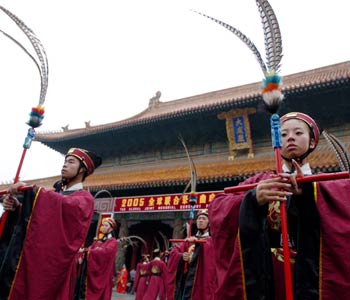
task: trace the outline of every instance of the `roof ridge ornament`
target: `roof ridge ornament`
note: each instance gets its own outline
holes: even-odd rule
[[[157,91],[155,95],[151,99],[150,97],[149,104],[149,109],[157,108],[159,106],[160,100],[159,100],[161,96],[161,92],[159,91]]]

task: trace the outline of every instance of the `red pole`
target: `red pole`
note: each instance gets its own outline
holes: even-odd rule
[[[282,232],[282,239],[284,258],[284,273],[286,293],[286,300],[293,300],[292,278],[291,274],[290,257],[289,241],[288,232],[287,218],[286,207],[286,201],[280,201],[280,213]],[[282,173],[282,169],[281,148],[277,147],[279,148],[275,148],[275,152],[276,166],[277,173]]]
[[[14,183],[16,183],[18,182],[20,173],[27,150],[30,146],[31,141],[34,136],[34,128],[33,131],[30,131],[31,129],[29,129],[27,137],[23,146],[23,149],[21,157],[17,170],[16,175],[14,179]],[[1,239],[4,229],[8,216],[9,211],[5,211],[1,217],[0,222],[0,239]]]
[[[27,186],[23,186],[19,188],[18,189],[19,192],[23,192],[28,190],[32,190],[34,187],[34,185],[25,185]],[[8,190],[1,190],[0,192],[0,196],[4,195],[9,193]]]
[[[284,255],[284,276],[285,282],[286,300],[293,300],[292,278],[291,273],[290,258],[290,254],[288,232],[287,218],[286,207],[286,201],[279,201],[280,205],[280,217],[282,233],[282,244]],[[281,152],[282,144],[281,131],[280,118],[277,113],[273,113],[270,118],[271,131],[272,143],[274,149],[276,166],[276,170],[277,174],[282,173],[282,161]]]
[[[188,233],[187,234],[187,238],[191,237],[192,229],[194,214],[194,207],[195,206],[191,205],[190,212],[189,229]],[[184,264],[184,273],[186,274],[188,270],[188,261],[185,261]],[[185,251],[187,252],[189,248],[189,242],[185,240],[182,242],[185,242]]]
[[[16,175],[14,181],[14,183],[17,183],[18,182],[20,173],[23,163],[27,150],[27,148],[24,148],[22,152],[22,154],[19,165],[17,169]]]
[[[0,239],[1,239],[4,229],[8,216],[9,211],[5,211],[2,216],[0,220]],[[19,165],[17,169],[16,175],[14,181],[14,183],[17,183],[19,179],[19,175],[23,164],[23,162],[26,152],[27,149],[25,148],[24,147],[21,158]]]
[[[310,175],[296,178],[297,183],[305,183],[319,181],[339,180],[340,179],[348,179],[350,178],[350,174],[347,170],[343,172],[329,173],[325,173],[313,175]],[[225,188],[224,191],[226,193],[232,193],[246,191],[250,190],[256,187],[258,183],[252,183],[254,184],[241,185]]]
[[[169,242],[177,243],[181,243],[187,241],[184,239],[169,239]],[[199,239],[194,241],[192,242],[194,243],[206,243],[206,239]]]

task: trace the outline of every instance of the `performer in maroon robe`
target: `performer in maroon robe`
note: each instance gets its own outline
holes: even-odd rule
[[[167,274],[166,265],[160,258],[160,249],[156,248],[153,252],[154,257],[150,264],[150,268],[151,274],[147,291],[144,295],[143,300],[166,300],[166,286]]]
[[[292,174],[284,173],[277,177],[270,174],[259,174],[243,183],[259,182],[256,188],[245,194],[241,193],[221,195],[214,199],[210,206],[211,231],[215,245],[214,249],[218,275],[218,287],[215,299],[225,300],[232,299],[267,299],[285,300],[284,288],[283,253],[281,246],[279,211],[279,202],[287,197],[287,210],[291,255],[294,286],[294,299],[299,300],[310,299],[325,300],[350,298],[350,265],[346,257],[350,252],[345,246],[350,243],[350,226],[347,221],[350,217],[350,210],[345,208],[350,206],[349,180],[323,182],[298,186],[294,177],[311,174],[311,170],[306,158],[316,148],[319,137],[319,131],[315,122],[309,116],[299,113],[290,113],[281,118],[283,168],[285,172],[297,172]]]
[[[143,261],[137,264],[135,277],[133,285],[132,290],[136,292],[136,295],[135,300],[142,300],[147,290],[150,273],[150,269],[149,256],[148,254],[144,254],[143,253],[142,258]]]
[[[170,253],[168,265],[167,300],[178,300],[197,299],[210,300],[214,299],[214,294],[216,287],[216,274],[212,239],[209,234],[209,224],[208,209],[198,211],[196,218],[196,224],[198,231],[196,235],[186,239],[188,242],[182,243],[175,246]],[[194,243],[192,242],[201,239],[205,239],[206,243]]]
[[[114,264],[118,246],[117,240],[113,237],[113,233],[117,226],[115,220],[111,218],[108,218],[103,221],[102,230],[103,235],[102,239],[95,240],[87,249],[82,248],[81,253],[86,254],[85,261],[82,256],[78,258],[78,263],[81,264],[81,271],[76,288],[74,299],[87,299],[110,300],[112,295],[113,282],[113,278],[115,274]]]
[[[8,189],[10,193],[3,201],[5,210],[12,210],[5,226],[5,230],[0,242],[0,299],[20,300],[51,300],[72,299],[74,291],[75,275],[75,260],[76,254],[84,242],[87,234],[93,213],[93,196],[87,191],[83,190],[82,181],[89,175],[101,164],[101,159],[93,153],[82,149],[75,148],[68,150],[62,170],[62,181],[56,185],[61,193],[46,190],[42,188],[36,188],[32,191],[25,193],[22,203],[15,197],[19,188],[25,184],[20,182],[13,185]]]

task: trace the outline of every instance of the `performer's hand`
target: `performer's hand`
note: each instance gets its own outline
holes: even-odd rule
[[[20,203],[19,203],[18,199],[11,195],[6,195],[3,199],[3,206],[4,210],[9,211],[13,211],[18,207]]]
[[[7,191],[8,191],[9,194],[15,195],[19,193],[19,188],[24,186],[27,185],[23,182],[17,182],[17,183],[10,185]]]
[[[184,261],[188,261],[186,262],[190,261],[190,258],[191,254],[188,252],[184,252],[182,256]]]
[[[293,165],[296,171],[296,172],[292,174],[288,174],[284,173],[283,174],[279,174],[283,179],[291,184],[291,187],[286,189],[288,191],[294,194],[294,195],[298,195],[302,194],[302,188],[301,184],[298,184],[296,179],[299,177],[303,177],[304,176],[301,168],[297,162],[293,159],[292,162]]]
[[[287,196],[293,193],[287,190],[291,190],[291,183],[288,183],[285,178],[279,175],[259,182],[256,188],[256,198],[259,205],[261,206],[271,201],[285,201]]]
[[[198,238],[194,236],[189,236],[191,237],[187,237],[185,240],[185,241],[190,242],[196,242],[194,241],[198,240]]]

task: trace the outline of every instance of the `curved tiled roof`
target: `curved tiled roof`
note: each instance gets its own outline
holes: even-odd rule
[[[148,108],[142,112],[130,118],[116,122],[84,128],[68,130],[62,132],[42,133],[38,132],[36,136],[37,141],[62,140],[81,136],[86,136],[98,133],[110,131],[158,121],[171,118],[177,118],[182,116],[211,110],[228,106],[244,104],[260,100],[260,82],[259,82],[208,93],[165,102],[160,101],[155,105]],[[339,83],[350,82],[350,61],[345,62],[312,70],[286,76],[283,79],[283,91],[285,94],[297,92],[307,89],[318,89]]]
[[[124,172],[120,172],[117,167],[109,173],[98,173],[98,169],[93,176],[87,178],[84,185],[93,191],[103,189],[112,190],[110,189],[118,190],[151,187],[171,186],[178,185],[185,186],[189,180],[189,167],[185,165],[183,166],[176,166],[169,168],[160,167],[147,170],[136,170]],[[274,170],[275,166],[274,155],[271,147],[262,148],[258,158],[251,159],[247,158],[234,160],[223,160],[218,162],[204,163],[196,163],[196,167],[198,175],[198,184],[207,182],[226,181],[230,182],[236,179],[243,179],[259,172]],[[320,143],[317,148],[310,156],[310,165],[315,171],[332,172],[338,169],[338,164],[335,155],[323,139]],[[36,184],[51,189],[52,183],[59,179],[59,177],[51,177],[32,181],[28,181],[28,184]],[[350,150],[350,142],[343,141],[347,149]],[[3,185],[0,189],[5,189]]]
[[[175,118],[187,114],[201,113],[214,108],[223,109],[226,105],[240,104],[258,100],[260,96],[259,92],[260,82],[185,98],[167,102],[158,102],[139,114],[128,119],[107,124],[55,133],[38,133],[35,139],[39,141],[61,141],[67,139],[73,139],[79,136],[86,136],[152,122],[157,122],[162,119]],[[125,169],[121,172],[120,165],[114,168],[97,170],[93,176],[87,178],[85,186],[93,190],[104,189],[110,189],[121,190],[126,189],[182,185],[186,185],[189,179],[189,170],[187,165],[184,163],[171,166],[159,165],[137,170]],[[214,162],[203,161],[195,161],[198,174],[198,183],[215,182],[231,182],[242,179],[258,172],[275,169],[274,156],[270,147],[260,148],[254,159],[238,158],[232,161],[227,160],[227,156],[223,155]],[[284,77],[284,86],[283,90],[285,94],[331,86],[339,84],[346,85],[350,82],[350,61],[338,64],[290,75]],[[335,156],[323,141],[310,157],[311,167],[317,171],[333,171],[338,168]],[[53,177],[27,182],[34,183],[49,188],[60,177]],[[343,141],[349,150],[350,142],[346,142],[343,134]]]
[[[179,166],[171,168],[163,168],[122,173],[115,172],[110,174],[97,174],[89,179],[88,184],[91,188],[111,188],[116,189],[148,187],[176,185],[186,185],[189,180],[189,166]],[[264,149],[260,156],[253,159],[245,158],[246,159],[229,160],[212,163],[196,163],[196,167],[198,178],[198,184],[207,182],[224,181],[230,181],[236,179],[242,179],[260,172],[275,170],[275,159],[272,149],[269,147]],[[333,171],[339,167],[335,156],[327,144],[320,144],[315,152],[310,155],[310,165],[316,171]],[[350,143],[346,147],[349,149]]]

